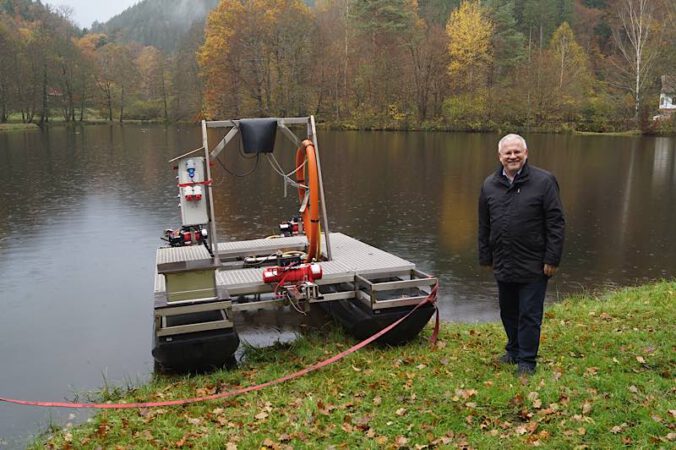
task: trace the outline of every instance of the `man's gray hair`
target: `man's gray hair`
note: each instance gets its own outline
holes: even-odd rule
[[[514,141],[518,142],[522,145],[523,149],[527,149],[527,145],[525,139],[521,136],[517,134],[511,133],[512,134],[508,134],[501,138],[498,144],[498,152],[499,152],[502,146],[508,142]]]

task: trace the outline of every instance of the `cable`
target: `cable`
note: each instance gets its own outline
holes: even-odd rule
[[[259,162],[260,158],[260,153],[257,152],[255,155],[248,156],[243,150],[243,146],[240,139],[239,151],[240,155],[243,159],[251,159],[255,157],[256,161],[254,167],[250,171],[240,174],[235,173],[226,167],[224,163],[220,159],[217,155],[216,159],[222,168],[229,174],[236,177],[241,178],[248,176],[255,172],[258,167]],[[235,122],[235,128],[239,129],[239,125]]]
[[[234,173],[233,171],[229,170],[217,155],[216,159],[224,170],[231,175],[237,177],[242,178],[252,174],[257,169],[259,161],[260,157],[259,159],[260,154],[258,152],[256,155],[256,162],[253,168],[249,171],[245,173],[241,174]],[[249,159],[251,158],[246,158]]]
[[[284,179],[286,183],[296,188],[302,187],[307,189],[307,187],[299,183],[295,180],[290,177],[293,175],[300,170],[303,169],[306,164],[306,160],[304,162],[289,173],[285,173],[283,169],[279,163],[274,156],[274,154],[266,154],[269,163],[273,170]]]

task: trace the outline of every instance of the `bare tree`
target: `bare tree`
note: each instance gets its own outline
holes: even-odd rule
[[[658,43],[661,28],[656,26],[655,13],[655,0],[621,0],[618,9],[619,26],[614,28],[613,33],[614,40],[621,55],[626,64],[615,63],[616,68],[625,82],[620,85],[631,92],[634,97],[634,120],[638,119],[642,90],[649,79],[648,75],[660,50]]]

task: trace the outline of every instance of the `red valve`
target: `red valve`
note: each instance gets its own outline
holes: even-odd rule
[[[318,264],[313,263],[290,267],[280,267],[278,266],[265,268],[263,272],[263,282],[268,283],[283,282],[313,281],[322,278],[323,272],[321,266]]]

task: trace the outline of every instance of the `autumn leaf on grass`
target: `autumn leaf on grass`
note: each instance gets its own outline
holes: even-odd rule
[[[636,360],[641,364],[645,364],[646,363],[645,359],[641,356],[636,356]]]
[[[627,423],[622,423],[621,425],[617,425],[612,427],[609,431],[613,434],[617,434],[621,432],[627,427]]]
[[[585,370],[585,374],[584,375],[585,377],[589,376],[593,376],[597,375],[599,368],[597,367],[590,367]]]
[[[591,412],[592,408],[592,406],[590,402],[586,401],[583,404],[582,409],[582,413],[583,415],[587,415]]]
[[[532,403],[534,408],[536,409],[540,409],[542,405],[542,401],[539,397],[539,393],[534,391],[529,393],[527,397]]]
[[[404,408],[400,408],[394,413],[398,416],[404,416],[407,412],[408,411]]]
[[[479,392],[474,389],[456,389],[455,391],[455,395],[453,399],[454,401],[458,401],[461,398],[465,400],[466,400],[476,395]]]
[[[400,447],[404,447],[408,443],[408,439],[406,437],[402,436],[398,436],[395,440],[396,445],[397,445]]]
[[[264,411],[263,411],[253,416],[258,420],[263,420],[267,418],[268,417],[268,413]]]
[[[377,406],[382,404],[382,398],[380,396],[376,396],[375,398],[374,396],[373,403],[376,407]]]
[[[383,445],[387,443],[388,439],[386,436],[378,436],[375,440],[378,445]]]

